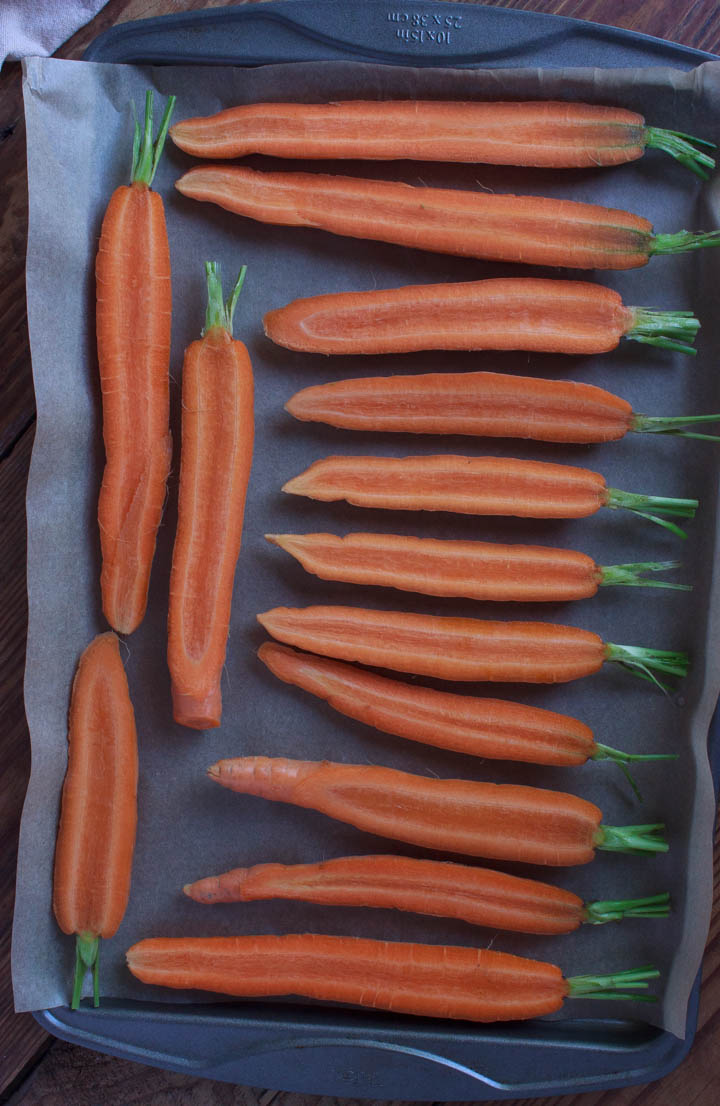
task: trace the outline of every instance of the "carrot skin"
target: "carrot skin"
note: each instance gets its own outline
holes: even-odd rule
[[[130,633],[140,624],[145,611],[157,530],[161,520],[172,451],[169,423],[169,379],[171,288],[169,251],[162,198],[143,183],[139,182],[115,190],[105,212],[96,261],[97,306],[96,323],[106,460],[98,506],[102,558],[101,587],[104,614],[113,628],[121,633]]]
[[[550,765],[582,765],[593,755],[596,748],[592,730],[579,720],[544,709],[507,701],[463,695],[403,683],[348,664],[307,653],[301,653],[275,642],[265,642],[258,651],[258,656],[277,677],[325,700],[337,711],[386,733],[438,747],[476,756]]]
[[[373,432],[452,434],[493,437],[507,437],[581,444],[619,440],[632,428],[634,416],[630,403],[601,388],[580,382],[549,380],[490,372],[465,372],[367,378],[338,381],[308,387],[296,393],[284,407],[299,420],[323,422],[341,428]]]
[[[626,109],[566,102],[444,102],[399,100],[395,101],[356,101],[327,104],[255,104],[227,109],[215,115],[184,120],[171,127],[171,138],[180,148],[199,157],[234,158],[256,153],[288,158],[316,158],[408,159],[574,168],[621,164],[642,157],[647,139],[643,117]]]
[[[601,811],[594,804],[569,794],[530,787],[427,778],[383,767],[292,760],[259,756],[223,759],[209,769],[210,778],[231,790],[312,809],[368,832],[441,851],[554,866],[584,864],[593,859],[596,841],[601,840]]]
[[[525,933],[560,934],[576,930],[584,922],[585,910],[583,900],[571,892],[545,883],[492,870],[449,862],[394,856],[371,855],[339,858],[314,864],[287,865],[272,863],[234,869],[219,876],[202,879],[184,887],[185,893],[196,902],[206,904],[255,901],[266,899],[297,899],[321,904],[392,908],[440,917],[460,919],[472,924]]]
[[[323,579],[388,587],[429,595],[459,597],[488,601],[539,602],[576,600],[595,596],[602,581],[602,569],[588,555],[572,550],[472,541],[425,539],[401,535],[350,533],[342,537],[331,534],[265,535],[266,539],[297,558],[305,570]]]
[[[513,277],[461,283],[432,284],[359,292],[333,293],[296,300],[264,315],[265,334],[274,342],[292,350],[330,354],[369,354],[410,352],[433,349],[459,350],[523,350],[575,354],[610,352],[635,324],[635,310],[624,306],[618,292],[600,285],[580,281]]]
[[[587,269],[632,269],[648,263],[654,240],[652,224],[646,219],[621,210],[569,200],[412,186],[398,182],[352,178],[326,174],[259,172],[245,166],[212,165],[193,167],[174,184],[183,195],[265,223],[318,228],[353,238],[370,239],[443,253],[492,260]]]
[[[587,469],[563,464],[494,457],[468,457],[444,454],[420,457],[331,456],[315,462],[307,470],[283,484],[283,491],[323,501],[345,500],[353,505],[401,510],[437,510],[468,514],[548,518],[580,518],[594,514],[607,503],[608,491],[604,476]]]
[[[168,662],[172,679],[173,711],[176,722],[199,730],[220,725],[222,706],[220,683],[225,658],[231,609],[233,582],[241,545],[245,502],[253,452],[253,374],[247,349],[224,325],[213,325],[186,350],[183,371],[182,444],[177,528],[171,573],[168,621]]]
[[[534,1017],[560,1009],[569,987],[556,966],[491,950],[378,941],[354,937],[336,937],[317,934],[213,938],[157,938],[140,941],[126,952],[129,971],[143,982],[178,988],[194,988],[239,996],[295,995],[357,1004],[402,1013],[483,1021]]]

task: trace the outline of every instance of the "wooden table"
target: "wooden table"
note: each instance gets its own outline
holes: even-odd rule
[[[34,402],[25,313],[24,267],[27,211],[24,131],[19,64],[6,62],[0,80],[0,424],[0,765],[0,1101],[45,1106],[78,1106],[187,1103],[202,1104],[309,1103],[315,1099],[194,1079],[107,1057],[49,1039],[28,1014],[14,1015],[9,965],[17,832],[29,767],[29,742],[23,707],[22,686],[26,624],[24,493],[34,431]],[[648,1087],[552,1099],[554,1106],[642,1104],[646,1106],[711,1106],[719,1097],[711,1082],[720,1076],[720,905],[717,895],[705,958],[698,1033],[689,1057],[675,1072]],[[629,4],[622,0],[484,0],[488,4],[584,18],[666,38],[720,54],[720,7],[715,0],[650,0]],[[79,58],[92,38],[116,23],[178,11],[223,6],[210,0],[111,0],[100,14],[56,52],[62,58]]]

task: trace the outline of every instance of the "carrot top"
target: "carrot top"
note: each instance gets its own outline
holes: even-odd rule
[[[148,90],[146,94],[144,128],[142,132],[136,115],[135,119],[131,177],[131,183],[143,183],[149,188],[152,184],[166,139],[171,115],[177,98],[172,94],[168,99],[162,119],[157,141],[153,142],[153,103],[154,95],[152,90]]]
[[[223,290],[219,262],[205,262],[208,298],[203,336],[215,327],[220,327],[226,330],[232,338],[233,330],[233,318],[238,299],[244,283],[247,266],[243,265],[239,273],[230,295],[226,302],[223,298]]]

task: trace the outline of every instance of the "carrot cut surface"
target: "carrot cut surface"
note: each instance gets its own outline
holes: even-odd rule
[[[98,939],[113,937],[121,922],[128,902],[137,818],[138,753],[134,714],[116,635],[109,631],[96,637],[82,654],[73,683],[69,717],[67,771],[63,788],[53,876],[53,912],[62,932],[77,935],[76,972],[71,1008],[77,1008],[86,967],[93,973],[94,1001],[98,1005]]]
[[[676,517],[693,518],[698,500],[647,495],[608,488],[603,476],[591,470],[568,465],[519,459],[488,457],[471,457],[443,454],[432,456],[391,457],[363,456],[331,456],[313,463],[308,469],[283,485],[283,491],[322,501],[344,500],[356,506],[402,510],[438,510],[467,514],[547,518],[579,518],[594,514],[602,507],[628,510],[683,537],[686,533],[670,520]]]
[[[272,636],[288,644],[338,659],[448,680],[469,681],[547,683],[565,682],[597,672],[606,661],[614,661],[658,683],[653,671],[679,676],[686,675],[690,660],[685,653],[605,643],[597,634],[573,627],[540,622],[505,622],[337,606],[313,606],[305,608],[278,607],[256,616]]]
[[[307,387],[296,393],[284,406],[297,420],[322,422],[340,428],[372,432],[425,433],[517,438],[584,444],[618,440],[630,432],[719,439],[687,429],[704,422],[718,422],[720,415],[650,416],[635,414],[627,401],[599,387],[583,383],[486,372],[464,372],[350,379]]]
[[[321,174],[260,172],[242,165],[194,166],[174,186],[186,196],[265,223],[318,228],[349,237],[375,240],[442,253],[491,260],[586,269],[624,270],[644,266],[653,254],[682,252],[720,244],[720,232],[655,234],[649,220],[629,212],[571,200],[412,186],[404,183]]]
[[[566,102],[454,102],[397,100],[393,101],[351,101],[322,104],[279,103],[242,105],[207,117],[195,117],[177,123],[170,131],[174,142],[186,152],[205,158],[233,158],[255,153],[288,158],[417,159],[427,161],[503,164],[560,168],[593,168],[621,164],[640,158],[647,147],[662,149],[705,179],[715,163],[708,151],[715,144],[680,132],[646,126],[643,116],[622,108]]]
[[[183,368],[182,444],[177,529],[172,562],[168,624],[168,662],[172,679],[173,710],[176,722],[199,730],[220,725],[222,706],[220,682],[226,653],[234,577],[241,544],[245,502],[252,460],[254,430],[252,365],[245,345],[232,337],[232,317],[245,274],[243,268],[228,303],[224,305],[217,265],[207,262],[208,311],[202,339],[191,344],[186,351]]]
[[[586,554],[570,550],[531,546],[456,540],[426,539],[402,535],[351,533],[342,537],[326,533],[265,535],[266,539],[297,558],[305,570],[327,580],[382,586],[429,595],[471,598],[484,601],[523,602],[565,601],[592,597],[604,585],[647,586],[689,591],[689,586],[645,578],[644,573],[662,571],[678,567],[679,562],[648,562],[602,567]]]
[[[571,932],[584,923],[601,924],[627,917],[665,917],[669,911],[669,895],[663,894],[643,899],[585,904],[575,893],[535,880],[510,875],[498,871],[454,863],[389,855],[368,855],[336,858],[313,864],[288,865],[273,863],[259,864],[249,868],[239,868],[186,885],[182,890],[193,900],[206,905],[272,899],[302,900],[325,905],[340,905],[394,909],[462,920],[472,924],[525,933],[558,934]]]
[[[441,851],[553,866],[583,864],[593,860],[596,848],[633,852],[667,851],[660,824],[632,827],[608,827],[601,824],[602,813],[594,803],[566,793],[516,785],[429,778],[383,767],[250,756],[224,759],[209,767],[209,777],[230,790],[315,810],[367,832]]]
[[[106,461],[98,505],[98,516],[102,557],[101,584],[103,611],[111,626],[120,633],[131,633],[141,622],[145,611],[157,530],[161,520],[172,453],[169,425],[169,370],[171,310],[171,270],[163,201],[150,187],[163,146],[175,97],[170,97],[155,147],[152,140],[152,92],[147,94],[144,138],[141,145],[137,123],[131,185],[116,188],[105,211],[96,260],[96,325]]]
[[[330,354],[377,354],[439,349],[450,350],[524,350],[586,355],[611,351],[625,336],[648,344],[694,353],[692,343],[700,324],[689,311],[658,311],[624,305],[618,292],[601,285],[580,281],[511,277],[459,283],[429,284],[368,291],[333,293],[300,299],[267,313],[263,320],[266,335],[277,344],[293,350]]]

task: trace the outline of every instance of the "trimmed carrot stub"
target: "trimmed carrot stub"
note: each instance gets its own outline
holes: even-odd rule
[[[603,507],[627,510],[659,525],[684,538],[686,534],[671,519],[694,517],[699,501],[626,492],[608,487],[602,474],[584,468],[549,462],[493,457],[472,457],[444,454],[401,458],[369,456],[331,456],[313,463],[306,471],[283,484],[283,491],[326,502],[342,500],[357,506],[398,510],[431,510],[473,515],[549,518],[578,518],[592,516]]]
[[[586,444],[619,440],[629,432],[667,434],[693,438],[720,439],[685,428],[720,420],[719,414],[659,417],[635,414],[627,400],[594,385],[489,372],[467,372],[350,379],[307,387],[296,393],[284,406],[298,420],[320,422],[341,428],[372,432],[396,432],[521,438],[543,441]]]
[[[370,855],[337,858],[313,864],[288,865],[269,863],[234,869],[219,876],[208,877],[184,886],[184,893],[198,903],[209,904],[278,899],[301,900],[320,904],[388,908],[466,921],[472,924],[518,932],[553,935],[572,932],[584,924],[603,924],[629,917],[666,917],[670,910],[668,893],[644,898],[584,903],[578,895],[550,884],[489,869],[447,862],[388,855]]]
[[[591,729],[578,719],[544,709],[513,702],[458,694],[400,682],[349,664],[308,653],[302,653],[275,642],[265,642],[258,651],[258,657],[277,678],[317,696],[343,715],[353,718],[385,733],[433,746],[480,757],[559,766],[581,765],[590,760],[614,760],[623,767],[636,761],[674,759],[674,754],[629,754],[596,741]]]
[[[659,972],[651,967],[610,975],[563,978],[561,970],[553,965],[492,950],[452,946],[437,946],[315,934],[146,939],[132,946],[126,954],[130,972],[145,983],[184,989],[199,989],[237,996],[293,995],[349,1003],[398,1013],[484,1022],[533,1018],[560,1009],[567,998],[584,997],[653,1001],[652,996],[638,995]]]
[[[586,282],[536,278],[508,277],[460,283],[429,284],[356,292],[334,293],[299,299],[266,314],[263,321],[266,335],[277,344],[293,350],[330,354],[373,354],[411,352],[423,350],[522,350],[584,355],[606,352],[616,348],[623,337],[663,348],[694,354],[693,342],[700,324],[690,311],[668,311],[625,306],[616,290]]]
[[[405,183],[318,174],[260,172],[244,166],[211,165],[192,168],[174,184],[183,195],[265,223],[318,228],[349,237],[380,241],[453,255],[492,260],[587,269],[625,270],[644,266],[654,254],[677,253],[720,244],[720,232],[655,234],[649,220],[628,212],[570,200],[411,186]]]
[[[686,676],[690,661],[686,653],[606,643],[592,631],[567,626],[540,622],[504,622],[338,606],[313,606],[305,608],[277,607],[256,617],[273,637],[291,645],[337,659],[446,680],[504,682],[555,683],[571,681],[598,672],[605,662],[616,662],[640,676],[659,684],[655,671],[679,677]]]
[[[171,304],[171,271],[163,201],[151,188],[164,143],[175,98],[169,97],[157,140],[153,146],[153,92],[147,91],[143,139],[136,121],[130,186],[121,186],[114,191],[104,216],[95,267],[97,291],[96,324],[106,460],[98,506],[102,558],[101,585],[103,611],[110,625],[120,633],[132,633],[144,617],[157,530],[161,520],[172,453],[169,425],[169,375]]]
[[[174,721],[199,730],[220,725],[222,706],[220,683],[226,652],[234,576],[241,545],[245,501],[252,459],[254,430],[252,365],[245,345],[232,337],[233,315],[246,273],[243,266],[227,303],[223,302],[222,286],[217,264],[207,262],[206,267],[208,294],[206,321],[202,339],[191,344],[184,355],[182,393],[182,443],[177,530],[172,561],[168,623],[168,662],[172,679]]]
[[[76,935],[76,959],[71,1008],[78,1008],[86,970],[92,973],[94,1006],[99,1006],[99,940],[112,937],[121,923],[128,903],[137,818],[138,753],[134,714],[116,635],[110,631],[96,637],[81,655],[72,687],[68,737],[68,767],[63,787],[54,865],[53,912],[62,932]]]
[[[342,536],[317,532],[313,534],[265,535],[266,539],[294,556],[307,571],[323,579],[388,587],[429,595],[470,598],[483,601],[554,602],[591,598],[601,586],[643,586],[692,591],[691,586],[647,578],[644,574],[676,569],[680,562],[646,562],[602,567],[586,554],[570,550],[474,541],[426,539],[401,535],[353,533]]]
[[[571,794],[526,786],[423,777],[384,767],[316,762],[252,756],[220,760],[207,771],[211,779],[231,790],[315,810],[367,832],[441,851],[552,866],[583,864],[593,860],[596,848],[635,854],[667,852],[661,824],[625,827],[602,826],[602,811],[594,804]]]
[[[626,163],[640,158],[648,147],[662,149],[704,179],[716,163],[706,150],[715,144],[680,132],[646,126],[643,116],[622,108],[566,102],[453,102],[400,100],[392,101],[350,101],[325,104],[274,103],[245,105],[225,110],[211,116],[190,118],[173,125],[171,139],[186,152],[205,158],[232,158],[254,153],[300,159],[401,159],[564,168],[595,168]]]

